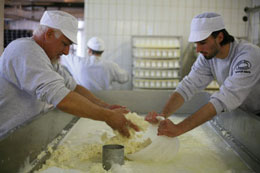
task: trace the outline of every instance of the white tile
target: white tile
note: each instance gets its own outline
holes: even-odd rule
[[[139,35],[139,23],[136,19],[136,21],[132,21],[131,26],[132,35]]]
[[[102,4],[102,9],[101,7],[102,13],[103,18],[108,19],[109,17],[109,10],[108,6],[109,8],[108,4]]]
[[[186,1],[185,0],[181,0],[180,2],[179,0],[179,6],[183,8],[185,8],[186,4]]]
[[[131,4],[134,6],[139,6],[140,2],[140,0],[131,0]]]
[[[135,5],[134,6],[132,9],[132,19],[135,20],[139,20],[139,14],[140,16],[139,11],[139,6]]]
[[[224,8],[231,9],[232,7],[232,1],[231,0],[227,0],[225,1],[224,2]]]
[[[234,9],[230,10],[231,15],[230,13],[232,21],[234,24],[236,22],[237,24],[237,22],[242,20],[242,18],[238,18],[241,16],[238,15],[238,11],[238,10]]]
[[[238,9],[239,5],[239,2],[241,1],[237,0],[231,0],[231,5],[232,9]]]
[[[88,7],[87,8],[87,18],[93,18],[94,14],[94,10],[92,8]]]
[[[171,7],[176,8],[180,5],[177,4],[179,4],[179,0],[172,0],[170,1],[171,5],[170,3]]]
[[[187,8],[186,11],[186,19],[187,21],[191,21],[193,17],[193,8]]]
[[[156,7],[152,6],[148,6],[146,13],[147,17],[148,22],[149,21],[153,21],[154,19],[155,14],[154,9]]]
[[[183,35],[184,27],[187,27],[183,25],[185,24],[182,22],[178,25],[177,35]]]
[[[169,26],[168,22],[162,22],[160,25],[160,34],[163,35],[169,35]]]
[[[178,24],[176,23],[170,23],[169,28],[169,35],[177,35],[177,31],[178,29],[177,28]]]
[[[124,21],[122,20],[117,20],[117,33],[115,34],[119,35],[123,35],[124,23]]]
[[[239,34],[238,35],[238,30],[237,25],[232,24],[232,26],[228,32],[232,35],[234,36],[238,36]],[[240,25],[240,27],[241,27],[241,26]]]
[[[179,10],[179,17],[181,22],[184,22],[186,19],[186,9],[181,7]]]
[[[250,7],[253,7],[253,1],[251,0],[244,0],[246,1],[246,5]],[[258,0],[255,0],[256,3]],[[259,4],[259,3],[258,2],[258,4]]]
[[[209,9],[215,9],[216,8],[216,4],[217,4],[216,0],[208,0],[208,5]]]
[[[93,15],[93,18],[98,19],[102,18],[101,17],[100,11],[101,11],[99,7],[99,4],[93,4],[92,9],[92,11],[91,11]]]
[[[161,6],[155,6],[154,11],[154,20],[157,21],[161,20],[161,14],[160,16],[162,9],[161,11]]]
[[[111,20],[110,19],[108,28],[109,32],[108,30],[109,35],[115,35],[117,32],[117,24],[116,20]]]
[[[139,24],[139,34],[142,35],[146,35],[146,25],[145,21],[140,21]]]
[[[112,20],[116,20],[117,18],[117,16],[116,5],[111,3],[109,5],[109,19]]]
[[[126,36],[132,35],[131,34],[131,22],[128,20],[124,20],[124,31],[123,35]]]
[[[124,8],[125,12],[125,20],[131,20],[132,18],[132,6],[129,5],[125,6],[125,10]]]
[[[146,34],[149,35],[153,35],[154,33],[154,23],[152,22],[148,22],[146,25]]]
[[[167,6],[167,5],[163,7],[162,18],[162,20],[166,22],[167,21],[171,20],[170,19],[169,17],[170,17],[172,12],[169,6]]]
[[[204,13],[205,12],[209,12],[209,9],[207,8],[201,8],[199,13],[198,14]]]
[[[260,5],[260,1],[258,0],[253,0],[253,5],[255,6],[259,6]]]
[[[161,1],[157,0],[153,0],[153,5],[158,6],[162,5],[161,4]]]
[[[85,27],[86,28],[85,31],[87,34],[88,34],[93,32],[94,30],[94,21],[89,19],[90,20],[86,20],[88,21],[84,23],[86,24]]]
[[[109,23],[109,21],[105,19],[104,19],[102,20],[101,21],[101,31],[100,29],[101,33],[101,34],[106,35],[110,34],[109,33],[108,27]]]
[[[124,6],[122,4],[118,4],[117,7],[116,11],[117,13],[117,19],[120,20],[124,20],[124,15],[125,17],[124,10]]]
[[[247,37],[247,33],[246,30],[247,26],[246,25],[248,24],[244,24],[240,23],[238,29],[238,35],[239,37],[243,37],[246,38]]]
[[[201,0],[201,8],[208,8],[209,7],[208,2],[209,4],[209,0]]]
[[[147,20],[147,19],[146,12],[147,14],[146,10],[147,12],[147,7],[145,6],[140,6],[139,11],[139,20]]]
[[[216,3],[218,9],[223,9],[224,7],[224,0],[217,0]]]
[[[191,8],[195,7],[195,3],[194,0],[186,0],[186,4],[185,8]],[[200,0],[195,1],[198,2],[200,2]]]
[[[170,23],[175,23],[176,24],[178,17],[178,13],[176,12],[177,10],[177,8],[173,7],[174,8],[171,8],[170,13],[169,17],[170,15],[169,21],[170,19]]]

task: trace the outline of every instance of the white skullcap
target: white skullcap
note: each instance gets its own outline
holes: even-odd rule
[[[101,39],[97,37],[93,37],[88,41],[87,45],[89,48],[95,51],[104,51],[104,41]]]
[[[61,11],[45,11],[40,21],[40,24],[43,25],[60,30],[69,40],[76,44],[77,44],[77,37],[78,27],[78,23],[77,19],[73,16],[65,12]]]
[[[196,42],[201,41],[205,39],[210,36],[211,33],[215,31],[218,31],[225,28],[224,22],[222,16],[216,13],[204,13],[199,15],[198,15],[195,17],[193,19],[191,23],[191,27],[190,31],[189,42]]]

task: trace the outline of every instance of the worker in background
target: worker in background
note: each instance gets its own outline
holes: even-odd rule
[[[167,102],[161,113],[154,112],[149,112],[145,119],[152,123],[159,123],[155,116],[163,116],[167,118],[183,105],[184,102],[190,100],[195,93],[202,90],[215,78],[220,86],[219,91],[211,95],[209,102],[181,122],[177,124],[172,123],[169,119],[160,122],[158,129],[158,135],[165,135],[171,137],[176,137],[195,128],[211,119],[215,116],[223,112],[231,111],[239,107],[244,110],[259,115],[260,111],[260,48],[243,40],[237,40],[226,31],[223,19],[218,13],[204,13],[196,16],[191,23],[191,29],[189,38],[189,42],[194,42],[196,45],[196,50],[199,54],[197,59],[193,65],[190,72],[180,83]]]
[[[109,126],[118,131],[125,136],[129,136],[128,126],[138,131],[138,127],[125,118],[124,114],[129,111],[124,107],[117,105],[111,105],[97,98],[88,90],[81,86],[76,84],[75,80],[57,63],[61,55],[69,53],[70,44],[77,43],[77,19],[68,13],[61,11],[45,11],[40,21],[40,26],[34,32],[32,38],[24,38],[18,39],[10,43],[4,51],[0,59],[0,135],[4,134],[22,124],[29,121],[39,114],[48,110],[50,104],[63,111],[77,116],[106,122]]]
[[[101,57],[104,50],[105,45],[103,40],[97,37],[93,37],[87,42],[88,52],[89,57],[82,57],[70,55],[61,57],[61,64],[66,67],[77,83],[83,86],[92,91],[105,90],[112,89],[112,82],[117,82],[122,84],[127,82],[129,80],[129,76],[127,72],[119,67],[118,64],[111,61],[105,60]]]

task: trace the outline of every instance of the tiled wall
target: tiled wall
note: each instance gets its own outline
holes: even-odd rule
[[[85,27],[85,39],[87,40],[92,36],[98,36],[105,40],[106,46],[106,50],[103,57],[112,60],[118,63],[122,67],[130,72],[131,72],[132,61],[131,52],[131,35],[168,35],[183,36],[183,49],[187,45],[187,41],[190,27],[190,23],[193,17],[199,13],[211,11],[219,13],[223,15],[227,30],[234,36],[243,37],[247,37],[247,24],[242,19],[246,14],[243,9],[247,6],[252,8],[252,0],[85,0],[85,9],[84,13]],[[131,82],[128,83],[123,85],[113,85],[117,89],[131,89]]]
[[[4,1],[0,1],[0,55],[2,54],[4,46],[3,42],[4,44],[4,42],[3,39],[4,39],[3,35],[4,36],[3,32],[4,30]]]
[[[253,13],[249,13],[248,15],[250,22],[249,27],[251,27],[247,30],[249,31],[248,34],[249,39],[251,42],[260,46],[260,10],[257,11]],[[260,0],[253,0],[253,7],[260,6]]]

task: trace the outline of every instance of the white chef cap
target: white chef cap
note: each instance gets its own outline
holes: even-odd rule
[[[93,37],[88,41],[87,45],[89,48],[95,51],[104,51],[104,41],[101,39],[97,37]]]
[[[73,16],[63,11],[58,11],[54,10],[56,11],[45,11],[40,21],[40,24],[43,25],[60,30],[66,37],[74,43],[77,44],[77,39],[78,23],[77,19]]]
[[[210,36],[211,33],[215,31],[218,31],[225,28],[224,22],[222,16],[216,13],[208,12],[195,16],[193,19],[191,23],[191,27],[190,31],[189,42],[196,42],[201,41],[205,39]]]

